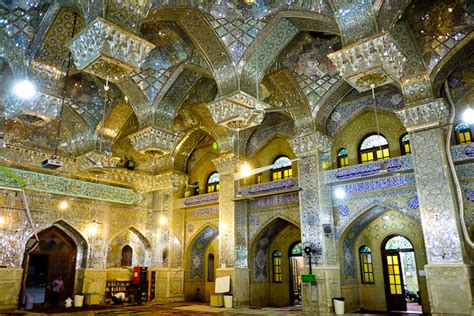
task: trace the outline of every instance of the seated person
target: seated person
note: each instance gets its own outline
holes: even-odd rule
[[[123,304],[123,302],[125,298],[125,293],[123,292],[119,292],[114,294],[113,293],[112,300],[115,305],[119,304]]]

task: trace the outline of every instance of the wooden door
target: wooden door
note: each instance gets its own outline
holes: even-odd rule
[[[52,282],[60,275],[63,277],[64,287],[59,300],[62,301],[68,297],[72,298],[74,283],[75,265],[75,261],[77,253],[77,249],[73,240],[57,227],[51,227],[39,233],[39,241],[37,247],[28,255],[28,259],[33,256],[47,260],[47,275],[46,280],[45,303],[49,303],[51,299]],[[32,275],[27,275],[27,278],[35,277]],[[25,283],[28,288],[28,278]],[[27,262],[30,260],[24,260]]]
[[[301,304],[300,298],[302,294],[301,291],[301,273],[303,262],[303,257],[299,256],[299,257],[294,256],[289,258],[290,264],[290,295],[291,305]]]
[[[383,262],[386,293],[387,299],[388,311],[406,311],[407,309],[404,290],[404,284],[400,260],[400,257],[398,251],[388,251],[382,253]]]
[[[62,276],[64,284],[64,288],[62,292],[61,291],[60,301],[64,300],[68,297],[72,297],[74,278],[74,255],[69,253],[65,254],[58,253],[54,253],[49,256],[48,282],[49,289],[46,293],[45,301],[48,302],[50,301],[51,289],[51,285],[54,280],[60,275]]]

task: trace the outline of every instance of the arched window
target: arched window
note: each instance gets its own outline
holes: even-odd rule
[[[288,157],[284,156],[279,156],[273,163],[274,166],[272,170],[272,181],[274,180],[278,180],[292,177],[292,163],[290,159]]]
[[[215,192],[219,191],[219,174],[216,172],[214,172],[208,177],[206,189],[207,193]]]
[[[471,128],[469,124],[464,123],[460,123],[456,125],[454,129],[455,129],[456,140],[458,144],[461,144],[468,143],[472,142],[471,132]]]
[[[389,148],[388,146],[388,142],[384,136],[380,135],[370,135],[361,142],[359,154],[361,163],[365,163],[377,160],[385,159],[390,158]]]
[[[411,153],[410,144],[409,134],[407,132],[400,137],[400,142],[401,154],[404,155]]]
[[[302,256],[302,248],[303,246],[301,242],[299,243],[298,243],[293,247],[291,252],[291,256]]]
[[[208,282],[214,282],[215,280],[215,263],[214,256],[212,253],[208,255],[208,275],[207,280],[208,278]]]
[[[199,195],[199,182],[196,181],[192,186],[193,192],[194,190],[193,195]]]
[[[337,164],[339,168],[343,167],[348,166],[348,154],[346,149],[344,148],[342,148],[338,151],[337,156]]]
[[[360,257],[361,275],[361,279],[362,283],[374,283],[373,264],[372,265],[371,249],[367,246],[365,245],[360,247],[359,252]]]
[[[122,248],[121,259],[121,266],[123,267],[127,267],[132,266],[132,257],[133,253],[132,248],[128,245],[127,245]]]
[[[273,259],[273,282],[278,283],[282,282],[282,276],[281,257],[281,252],[277,250],[275,251],[274,251],[272,255]]]
[[[391,238],[386,242],[385,246],[385,250],[411,250],[414,248],[413,247],[410,241],[406,238],[402,236],[398,235]]]

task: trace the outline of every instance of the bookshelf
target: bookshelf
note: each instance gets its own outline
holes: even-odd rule
[[[148,271],[148,297],[149,301],[153,301],[155,299],[156,281],[156,271]]]
[[[134,295],[134,288],[131,280],[108,280],[106,281],[105,302],[107,303],[111,303],[112,301],[112,296],[117,293],[120,292],[124,292],[125,294],[125,301],[128,301],[130,295]]]

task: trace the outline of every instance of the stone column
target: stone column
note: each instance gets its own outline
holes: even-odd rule
[[[85,225],[83,232],[88,244],[86,266],[84,269],[76,269],[75,280],[74,294],[85,293],[91,293],[104,295],[106,286],[107,272],[106,266],[107,264],[107,250],[108,232],[107,223],[99,221],[97,222],[90,222]],[[106,212],[103,205],[98,205],[95,216],[99,218]]]
[[[401,110],[397,112],[409,132],[414,161],[417,188],[422,226],[428,263],[424,268],[425,269],[432,314],[442,314],[447,313],[471,315],[473,302],[472,290],[474,266],[467,264],[469,262],[464,246],[455,196],[455,189],[448,163],[445,146],[445,132],[442,127],[446,122],[449,115],[448,107],[442,98],[431,102],[425,103]]]
[[[17,308],[21,285],[23,269],[19,268],[2,268],[0,271],[0,311],[7,310],[14,310]]]
[[[317,283],[317,289],[313,287],[313,305],[318,307],[321,313],[330,313],[333,309],[332,298],[340,296],[341,289],[339,268],[336,261],[336,245],[334,231],[334,223],[332,211],[332,204],[330,187],[324,183],[322,167],[322,160],[326,160],[330,151],[331,143],[329,138],[318,132],[299,136],[291,141],[292,148],[299,159],[298,166],[298,173],[300,190],[300,213],[301,237],[304,247],[309,246],[313,249],[312,260],[312,272],[316,275]],[[305,310],[309,305],[308,288],[304,294]],[[323,230],[323,224],[329,224],[332,231],[325,234]],[[308,255],[305,255],[305,273],[309,273]],[[318,297],[314,296],[317,290]]]
[[[234,201],[236,185],[233,174],[237,169],[237,157],[233,154],[229,153],[213,160],[220,177],[219,206],[219,254],[220,266],[216,271],[216,276],[219,277],[230,275],[234,306],[239,306],[248,305],[250,301],[249,288],[248,249],[248,226],[246,205],[246,201]]]
[[[175,209],[175,202],[178,198],[178,193],[182,187],[186,184],[187,176],[179,173],[168,172],[157,177],[158,186],[159,190],[153,193],[153,213],[152,217],[154,233],[152,263],[152,269],[156,269],[156,294],[155,301],[159,302],[184,301],[184,277],[183,260],[182,255],[183,251],[184,215],[183,210]]]

